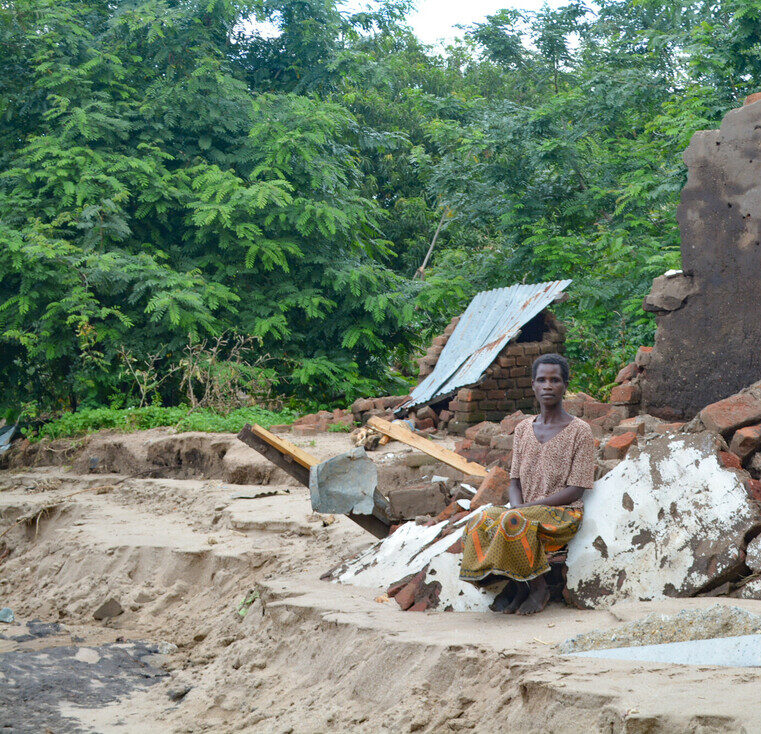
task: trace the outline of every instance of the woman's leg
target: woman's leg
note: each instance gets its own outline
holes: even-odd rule
[[[527,585],[527,592],[521,605],[516,609],[516,613],[520,615],[528,615],[540,612],[546,607],[550,597],[550,593],[546,581],[546,573],[529,581]]]

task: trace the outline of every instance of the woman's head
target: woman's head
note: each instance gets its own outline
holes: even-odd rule
[[[539,366],[543,364],[548,365],[556,365],[559,367],[563,382],[568,386],[569,378],[569,365],[567,360],[562,355],[553,353],[540,356],[533,362],[532,369],[532,380],[536,379]]]
[[[569,369],[568,362],[560,354],[548,354],[541,356],[535,360],[532,366],[532,388],[537,401],[543,409],[549,409],[560,404],[567,389],[569,378]]]

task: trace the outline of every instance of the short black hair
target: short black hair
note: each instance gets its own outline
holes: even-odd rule
[[[561,372],[561,376],[565,384],[568,384],[570,375],[568,362],[562,355],[555,353],[548,354],[542,355],[535,360],[532,365],[532,380],[536,379],[537,372],[540,365],[544,364],[559,365]]]

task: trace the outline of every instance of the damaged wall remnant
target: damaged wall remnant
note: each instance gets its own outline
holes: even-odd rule
[[[742,473],[726,469],[719,461],[716,435],[706,431],[678,438],[662,437],[652,440],[639,453],[627,458],[596,483],[585,499],[584,518],[580,531],[569,544],[567,586],[570,599],[580,607],[604,607],[623,600],[641,600],[690,596],[718,585],[744,569],[746,539],[761,526],[761,513],[744,486]]]
[[[761,374],[761,321],[757,299],[758,284],[761,277],[761,100],[728,112],[718,130],[698,131],[684,154],[688,175],[676,216],[680,225],[683,272],[655,278],[651,294],[645,300],[644,309],[656,312],[658,325],[652,358],[641,381],[643,408],[649,413],[669,420],[691,418],[705,405],[726,397],[757,380]]]

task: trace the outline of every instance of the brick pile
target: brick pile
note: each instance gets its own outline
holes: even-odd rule
[[[295,435],[302,436],[314,435],[318,433],[327,431],[329,427],[334,425],[349,429],[353,424],[353,417],[351,412],[343,409],[337,409],[333,411],[322,410],[316,413],[303,416],[294,421],[293,424],[283,424],[271,426],[270,430],[275,433],[282,433],[290,431]]]
[[[726,468],[741,472],[747,490],[752,499],[761,502],[761,380],[739,393],[705,407],[690,425],[694,429],[705,428],[720,435],[723,441],[719,455],[720,462]]]
[[[386,420],[393,420],[393,410],[398,406],[409,399],[408,395],[403,396],[389,396],[374,398],[361,398],[355,401],[350,407],[354,422],[363,426],[371,417],[379,417]]]

